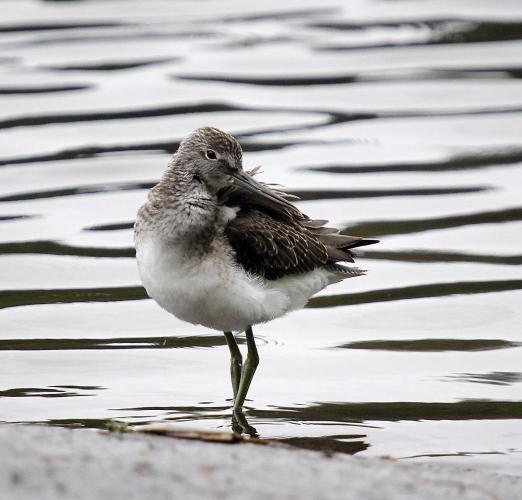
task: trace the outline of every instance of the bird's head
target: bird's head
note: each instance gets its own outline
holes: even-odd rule
[[[217,195],[223,188],[227,188],[246,203],[278,211],[296,210],[294,206],[281,196],[261,183],[257,182],[254,178],[243,170],[242,161],[242,149],[240,144],[233,136],[218,129],[210,127],[204,127],[196,130],[183,139],[175,156],[174,166],[183,170],[187,169],[195,182],[200,184],[213,195]]]
[[[239,143],[233,136],[218,129],[210,127],[204,127],[196,130],[183,139],[176,154],[176,163],[185,167],[190,166],[191,173],[196,181],[205,184],[208,190],[215,193],[232,182],[231,177],[242,172],[242,149]]]

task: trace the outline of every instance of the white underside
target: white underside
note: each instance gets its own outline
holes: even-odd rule
[[[266,280],[250,276],[235,264],[225,250],[218,245],[202,259],[189,257],[172,245],[167,245],[163,240],[157,239],[149,235],[141,235],[136,242],[137,257],[139,273],[147,292],[160,306],[180,319],[195,324],[200,324],[213,329],[224,331],[242,331],[250,325],[266,322],[304,306],[310,297],[332,283],[342,279],[338,274],[324,269],[317,269],[311,272],[294,275],[276,280]]]

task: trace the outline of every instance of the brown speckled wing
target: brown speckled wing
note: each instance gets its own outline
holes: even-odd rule
[[[336,229],[323,227],[327,221],[310,220],[305,216],[300,220],[281,220],[254,208],[243,208],[228,225],[225,232],[236,255],[237,262],[250,273],[272,280],[288,275],[306,272],[325,266],[336,266],[336,262],[354,262],[349,249],[373,243],[377,240],[366,240],[356,237],[340,235]]]

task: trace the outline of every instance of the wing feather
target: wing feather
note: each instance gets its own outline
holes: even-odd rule
[[[371,243],[375,241],[351,236],[337,234],[337,230],[321,226],[327,221],[320,221],[316,224],[308,224],[308,228],[300,221],[279,220],[260,210],[250,207],[241,210],[235,219],[231,220],[227,226],[225,233],[235,253],[237,262],[251,273],[272,280],[291,274],[307,272],[323,266],[334,265],[338,262],[353,262],[351,248]]]
[[[220,202],[227,205],[240,207],[237,217],[228,222],[225,233],[235,253],[237,262],[250,273],[272,280],[291,274],[308,272],[320,267],[329,266],[347,275],[359,275],[360,271],[340,266],[337,262],[353,262],[353,255],[350,250],[357,247],[373,244],[379,241],[353,236],[339,234],[339,229],[326,226],[327,220],[311,219],[294,206],[289,210],[268,210],[266,206],[260,207],[245,193],[236,191],[234,186],[227,186],[219,195]],[[289,199],[295,197],[264,182],[265,186],[281,196]],[[255,175],[259,169],[254,169],[249,175]]]

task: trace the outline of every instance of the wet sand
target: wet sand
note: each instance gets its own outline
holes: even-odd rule
[[[38,426],[0,425],[0,447],[3,463],[0,473],[0,489],[3,498],[26,500],[30,498],[47,499],[135,499],[152,498],[156,500],[176,498],[235,499],[283,498],[288,499],[417,499],[472,500],[500,498],[504,500],[522,499],[522,476],[499,473],[490,473],[439,465],[414,465],[383,458],[360,458],[339,454],[329,454],[277,446],[240,443],[226,444],[184,440],[138,433],[117,433]]]

